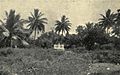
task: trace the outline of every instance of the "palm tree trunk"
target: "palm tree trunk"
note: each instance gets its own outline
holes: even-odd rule
[[[10,36],[10,47],[12,50],[12,34],[11,32],[9,38]]]
[[[62,37],[64,32],[65,31],[62,31]]]
[[[36,36],[36,30],[35,28],[34,39],[34,46],[35,48],[35,44]]]
[[[61,38],[61,42],[59,43],[63,43],[63,38],[64,34],[63,36],[64,31],[62,31],[62,32],[61,36],[62,34]]]
[[[34,42],[36,38],[36,31],[35,29],[34,36]]]
[[[12,37],[10,40],[10,46],[12,50]]]
[[[69,35],[69,32],[67,31],[66,35]]]

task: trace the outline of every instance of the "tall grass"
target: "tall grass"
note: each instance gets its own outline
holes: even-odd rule
[[[66,51],[60,51],[59,49],[59,51],[52,49],[41,49],[37,48],[33,49],[32,48],[30,49],[14,49],[10,51],[12,51],[11,54],[7,54],[6,56],[0,56],[1,61],[0,62],[2,66],[3,66],[6,71],[6,72],[15,73],[13,74],[17,73],[19,75],[86,75],[87,73],[88,66],[89,62],[86,56],[83,56],[83,54],[77,54],[72,52]],[[1,49],[1,51],[5,50],[8,51],[9,49],[9,48],[7,49]]]

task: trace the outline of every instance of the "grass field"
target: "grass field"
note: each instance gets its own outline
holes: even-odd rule
[[[107,63],[91,63],[92,59],[90,56],[89,51],[87,54],[86,52],[82,53],[76,53],[69,51],[59,51],[52,49],[41,49],[37,48],[33,49],[14,49],[10,50],[10,48],[3,48],[5,49],[0,49],[0,72],[4,74],[2,75],[86,75],[90,73],[92,74],[90,75],[95,75],[92,73],[103,73],[110,72],[108,73],[116,72],[120,71],[120,66],[118,65]],[[115,75],[120,75],[120,73],[118,74]],[[98,74],[101,75],[103,74]]]

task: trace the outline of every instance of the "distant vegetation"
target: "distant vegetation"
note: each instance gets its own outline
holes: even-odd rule
[[[78,34],[69,34],[69,32],[71,28],[72,23],[70,22],[69,18],[66,17],[66,15],[63,15],[60,20],[56,20],[55,22],[56,22],[54,29],[53,29],[49,32],[44,32],[45,28],[45,25],[50,25],[47,23],[48,19],[46,18],[44,18],[44,14],[37,9],[34,9],[34,12],[30,12],[31,16],[28,16],[28,19],[21,19],[21,18],[20,14],[16,14],[15,10],[12,10],[12,8],[9,12],[5,11],[6,17],[4,20],[0,20],[1,23],[0,28],[0,46],[1,48],[6,47],[17,47],[21,48],[28,47],[32,47],[49,48],[53,48],[53,45],[57,43],[61,43],[65,45],[65,48],[71,48],[84,47],[88,50],[101,49],[105,48],[108,49],[112,47],[112,49],[119,49],[120,47],[120,9],[117,10],[117,12],[112,12],[111,9],[109,9],[104,13],[106,14],[100,14],[101,16],[98,21],[98,22],[95,23],[89,22],[84,25],[79,25],[76,29],[76,33]],[[42,34],[41,36],[37,36],[41,34],[39,33],[43,33]],[[30,38],[32,34],[33,38]],[[25,25],[27,25],[27,26],[25,29]],[[108,46],[110,47],[107,47]]]

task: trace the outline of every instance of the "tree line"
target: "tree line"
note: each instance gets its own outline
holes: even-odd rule
[[[112,12],[111,8],[110,10],[109,8],[105,13],[106,14],[100,14],[101,16],[96,23],[90,22],[89,22],[84,25],[79,25],[76,29],[76,33],[78,34],[69,34],[69,32],[71,28],[72,23],[70,22],[69,18],[66,17],[66,15],[63,15],[60,20],[56,20],[55,22],[54,29],[48,32],[45,32],[45,25],[49,24],[48,23],[48,19],[44,17],[44,14],[38,9],[34,9],[34,11],[32,12],[30,12],[30,16],[28,16],[28,19],[21,19],[21,18],[20,14],[16,14],[15,10],[12,10],[12,8],[9,12],[5,11],[6,17],[4,20],[0,20],[1,23],[0,28],[0,46],[1,48],[6,47],[14,47],[16,46],[20,48],[29,47],[27,46],[32,47],[49,48],[53,48],[53,45],[59,43],[61,43],[65,45],[65,48],[71,48],[84,47],[89,50],[93,50],[97,48],[96,47],[100,49],[102,45],[110,44],[110,42],[115,49],[119,49],[120,48],[119,43],[120,45],[120,10],[119,8],[116,12]],[[40,37],[38,37],[38,36],[40,32],[42,33]],[[34,35],[33,39],[30,38],[31,35]],[[27,25],[27,29],[26,30],[25,25]],[[33,33],[35,34],[32,34]]]

